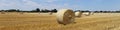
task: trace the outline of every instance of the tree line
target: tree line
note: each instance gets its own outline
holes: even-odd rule
[[[45,13],[50,12],[57,12],[57,9],[50,9],[52,10],[45,9],[41,9],[37,8],[34,10],[29,11],[25,11],[18,9],[14,9],[4,10],[0,10],[0,12],[4,11],[5,12],[41,12]]]
[[[120,13],[120,10],[116,11],[95,11],[83,10],[85,11],[81,10],[77,10],[74,12],[78,11],[85,12],[89,12],[100,13]]]
[[[46,9],[42,9],[36,8],[36,9],[29,11],[23,11],[19,9],[14,9],[4,10],[0,10],[0,12],[4,11],[5,12],[44,12],[42,13],[53,12],[55,13],[59,10],[55,9],[51,9],[51,10]],[[88,12],[101,13],[120,13],[120,10],[116,11],[95,11],[83,10],[85,11],[81,10],[77,10],[74,12],[79,11],[84,12]]]

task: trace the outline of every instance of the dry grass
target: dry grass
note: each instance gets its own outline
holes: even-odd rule
[[[33,13],[26,13],[22,14],[12,13],[13,14],[7,13],[9,14],[0,14],[0,30],[120,30],[120,13],[95,13],[95,15],[87,16],[83,16],[80,18],[76,18],[76,22],[75,20],[76,23],[75,24],[63,25],[57,23],[55,14],[51,15],[50,15],[46,13],[39,13],[41,14],[35,13],[37,14]]]

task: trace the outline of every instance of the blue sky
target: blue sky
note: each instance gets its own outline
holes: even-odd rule
[[[60,9],[67,9],[65,8],[69,9],[78,10],[78,9],[83,10],[113,10],[111,11],[115,10],[119,10],[120,8],[120,0],[0,0],[0,9],[19,9],[26,10],[30,10],[38,8],[43,9],[55,9],[53,8]]]

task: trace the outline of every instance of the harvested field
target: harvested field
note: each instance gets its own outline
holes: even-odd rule
[[[86,16],[83,15],[82,17],[78,18],[75,19],[76,24],[75,22],[75,24],[62,25],[57,23],[56,18],[55,12],[53,15],[50,15],[46,13],[39,13],[41,14],[37,13],[29,13],[19,14],[15,13],[11,14],[7,13],[9,14],[0,14],[0,30],[120,30],[120,13],[95,13],[94,15]]]

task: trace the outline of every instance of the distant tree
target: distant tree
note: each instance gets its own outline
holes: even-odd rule
[[[50,10],[46,9],[42,9],[41,12],[50,12]]]
[[[46,12],[50,12],[51,11],[47,9],[43,10]]]
[[[0,12],[4,11],[6,10],[1,10]]]
[[[38,12],[36,10],[32,10],[31,12]]]
[[[18,9],[15,11],[20,12],[20,10]]]
[[[5,11],[9,12],[17,12],[17,10],[15,9],[10,9]]]
[[[52,9],[51,12],[57,12],[57,9]]]
[[[44,12],[43,8],[42,10],[41,8],[41,12]]]
[[[101,13],[103,13],[103,11],[98,11]]]
[[[38,8],[36,8],[36,12],[40,12],[40,9]]]
[[[116,13],[120,13],[120,11],[115,11]]]
[[[99,13],[99,11],[94,11],[95,13]]]

